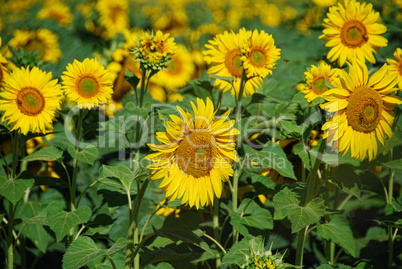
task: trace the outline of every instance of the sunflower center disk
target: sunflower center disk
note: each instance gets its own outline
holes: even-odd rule
[[[324,77],[320,77],[315,80],[313,90],[315,93],[320,95],[321,94],[328,90],[328,89],[325,83],[325,79]]]
[[[89,98],[94,96],[98,93],[99,89],[99,87],[98,83],[94,78],[90,77],[84,77],[79,80],[77,90],[80,95],[85,98]]]
[[[362,87],[362,88],[355,90],[350,96],[348,100],[349,103],[346,109],[346,113],[349,124],[354,130],[367,133],[371,132],[376,129],[377,126],[381,117],[383,106],[383,102],[381,96],[375,91],[367,87]]]
[[[399,64],[398,71],[399,69],[399,73],[402,77],[402,62],[400,62]]]
[[[241,59],[241,51],[238,49],[234,49],[227,54],[225,61],[225,65],[233,77],[241,77],[242,75],[243,67],[243,63]]]
[[[215,144],[212,134],[207,133],[203,130],[196,130],[186,135],[180,143],[175,155],[176,155],[176,161],[180,169],[185,173],[197,178],[200,177],[207,176],[213,167],[213,159],[216,155],[217,150]]]
[[[39,114],[43,109],[45,104],[45,100],[44,99],[40,92],[36,89],[32,88],[24,88],[18,93],[16,101],[19,109],[23,114],[30,116],[34,116]]]
[[[341,34],[341,39],[343,44],[351,48],[360,47],[365,44],[368,40],[367,31],[365,27],[361,22],[353,20],[353,21],[346,22],[342,29]]]
[[[120,16],[124,11],[123,10],[120,6],[111,6],[110,9],[110,18],[112,21],[112,22],[116,24]]]
[[[45,53],[45,49],[44,45],[41,41],[36,39],[33,39],[29,41],[24,48],[27,50],[35,52],[37,49],[39,52],[39,56],[42,57],[43,57]]]
[[[250,54],[251,63],[255,66],[262,67],[260,66],[264,66],[265,62],[265,55],[262,51],[258,50],[253,50]]]

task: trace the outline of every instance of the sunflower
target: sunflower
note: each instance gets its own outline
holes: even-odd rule
[[[168,90],[175,90],[184,86],[188,83],[186,82],[190,80],[195,70],[194,64],[192,60],[191,56],[187,49],[183,45],[179,45],[176,53],[171,56],[172,61],[168,63],[167,68],[157,73],[157,75],[152,78],[153,81]]]
[[[312,102],[315,99],[322,96],[328,89],[326,82],[333,83],[334,78],[338,77],[338,73],[339,69],[331,69],[331,66],[327,64],[323,61],[320,61],[318,67],[313,64],[308,71],[304,73],[306,80],[307,86],[305,87],[303,92],[308,102]]]
[[[107,38],[111,38],[115,37],[117,33],[123,33],[123,31],[127,29],[129,25],[129,21],[127,12],[128,8],[128,0],[116,1],[102,0],[98,0],[96,7],[99,13],[99,21],[102,26],[105,27],[106,31]]]
[[[234,120],[226,121],[230,113],[230,109],[216,120],[213,119],[216,112],[210,99],[206,103],[197,97],[198,108],[191,102],[194,111],[193,115],[184,111],[177,105],[181,117],[170,115],[172,121],[168,121],[166,132],[156,132],[156,137],[163,144],[147,144],[151,149],[158,152],[149,154],[144,158],[153,162],[148,167],[153,175],[151,179],[155,180],[163,178],[160,186],[170,201],[182,197],[182,204],[186,203],[197,208],[208,205],[213,204],[214,196],[220,197],[222,192],[222,181],[229,181],[229,176],[233,176],[232,161],[238,161],[235,148],[236,135],[240,133],[234,126]]]
[[[97,59],[87,59],[82,62],[75,60],[73,64],[68,64],[67,71],[64,71],[62,77],[64,89],[68,100],[73,102],[77,102],[79,108],[86,108],[90,109],[95,106],[99,106],[99,103],[108,103],[109,100],[113,92],[111,76],[110,72],[104,68],[102,64],[97,61]]]
[[[164,34],[163,32],[158,30],[155,34],[147,32],[143,33],[143,37],[137,37],[138,42],[136,46],[133,50],[134,55],[136,56],[136,60],[140,61],[143,66],[147,69],[157,70],[161,70],[165,68],[169,62],[172,55],[176,53],[177,47],[173,37],[170,37],[169,33]]]
[[[9,45],[16,50],[22,48],[26,50],[33,51],[39,50],[39,55],[42,60],[46,61],[50,61],[54,63],[58,62],[62,54],[59,48],[58,36],[49,30],[45,29],[38,29],[34,31],[16,30],[14,37],[9,41]]]
[[[374,52],[378,53],[378,48],[387,46],[387,39],[379,35],[386,32],[386,26],[377,23],[380,17],[379,13],[373,10],[372,4],[361,3],[354,0],[345,0],[345,5],[339,2],[338,6],[334,6],[329,9],[328,18],[324,19],[323,25],[325,28],[322,35],[318,38],[326,42],[326,46],[331,48],[327,56],[332,61],[338,61],[339,66],[343,66],[346,61],[355,58],[362,60],[366,59],[371,63],[376,63]]]
[[[232,78],[233,79],[232,84],[228,81],[217,78],[214,83],[214,86],[224,93],[230,89],[232,97],[234,95],[238,96],[240,89],[241,78],[243,70],[243,61],[241,60],[242,54],[241,50],[244,46],[244,43],[252,34],[243,28],[238,33],[230,32],[225,31],[223,34],[219,34],[215,36],[214,40],[211,40],[204,46],[209,50],[203,51],[204,59],[210,67],[207,72],[217,76]],[[254,93],[256,88],[260,88],[263,80],[259,77],[253,77],[248,80],[245,86],[243,95],[246,97]]]
[[[58,1],[48,1],[44,7],[38,12],[37,17],[39,19],[52,19],[58,23],[59,25],[64,27],[68,25],[72,22],[73,18],[73,15],[69,7],[63,3]]]
[[[276,62],[280,57],[280,49],[276,48],[272,35],[269,35],[262,30],[260,34],[256,29],[252,34],[250,38],[244,45],[243,54],[244,54],[241,58],[244,67],[248,73],[254,76],[259,76],[263,78],[272,73],[272,68],[274,68]]]
[[[43,72],[39,68],[35,67],[31,69],[22,67],[21,69],[15,69],[4,81],[3,86],[3,90],[0,94],[0,111],[3,111],[2,121],[8,121],[11,125],[11,131],[19,129],[21,133],[25,135],[30,131],[34,133],[45,133],[53,129],[52,121],[55,118],[56,110],[60,108],[62,94],[61,87],[56,80],[52,80],[52,74]]]
[[[398,85],[399,88],[402,89],[402,50],[401,48],[397,48],[394,53],[394,55],[393,53],[394,59],[387,59],[387,61],[389,64],[389,71],[392,75],[393,74],[398,77],[399,82]]]
[[[323,96],[328,102],[320,106],[324,109],[334,113],[333,117],[323,125],[322,130],[325,130],[324,138],[329,142],[333,142],[332,149],[338,148],[340,153],[345,154],[350,148],[352,157],[363,160],[367,155],[370,161],[377,155],[377,138],[384,149],[385,143],[385,134],[391,139],[392,135],[391,127],[394,120],[394,112],[392,111],[396,105],[402,104],[402,99],[394,95],[389,95],[397,90],[394,86],[398,83],[394,75],[390,74],[387,64],[377,71],[369,78],[368,73],[368,69],[364,62],[356,59],[349,66],[349,73],[343,70],[340,71],[340,79],[334,81],[335,88],[324,93]]]

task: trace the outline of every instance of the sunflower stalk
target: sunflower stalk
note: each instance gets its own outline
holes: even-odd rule
[[[141,187],[137,183],[137,196],[135,200],[135,205],[131,208],[130,213],[130,223],[128,239],[127,244],[127,248],[125,262],[125,269],[131,269],[134,262],[134,268],[136,269],[140,268],[140,262],[138,253],[141,246],[139,244],[138,221],[138,215],[142,200],[149,183],[149,178],[146,178],[142,183]],[[133,248],[136,247],[136,250]]]
[[[214,239],[219,243],[220,234],[219,217],[219,200],[215,195],[214,199],[214,203],[212,211],[213,225],[214,235]],[[220,268],[221,266],[221,256],[219,253],[216,258],[216,268]]]
[[[9,212],[8,210],[9,216],[7,242],[7,269],[13,269],[14,259],[14,255],[15,251],[14,242],[13,232],[15,208],[13,204],[10,200],[9,203]],[[19,141],[21,136],[17,130],[14,134],[12,144],[12,166],[11,175],[10,179],[14,179],[17,175],[18,156],[19,154],[18,146],[20,141]]]
[[[325,147],[326,142],[322,139],[319,149],[314,166],[310,171],[311,171],[308,176],[308,182],[307,193],[302,204],[302,206],[306,206],[314,197],[314,186],[317,175],[321,162],[319,154],[323,154]],[[307,233],[306,232],[308,227],[307,225],[306,229],[303,229],[298,232],[298,240],[296,252],[296,258],[295,265],[298,266],[303,266],[303,259],[304,245]],[[311,160],[311,154],[309,154],[310,160],[310,167],[312,163]]]
[[[245,85],[247,81],[246,71],[247,70],[243,69],[241,79],[239,93],[236,99],[236,119],[237,129],[241,131],[241,101],[243,94]],[[237,199],[238,195],[238,183],[241,172],[241,168],[239,165],[236,170],[235,169],[233,177],[232,194],[232,208],[234,212],[237,212],[238,207],[238,203]],[[233,226],[233,242],[236,243],[238,242],[238,234],[235,228]],[[240,138],[237,146],[239,151],[241,148],[241,138],[242,136],[240,131]]]
[[[395,237],[393,235],[393,229],[392,227],[388,227],[388,268],[392,268],[393,260],[393,251],[394,241]],[[390,173],[388,185],[388,189],[387,204],[388,206],[392,206],[393,194],[393,185],[394,181],[395,171],[394,169],[390,169]],[[392,160],[393,156],[393,149],[391,149],[390,152],[390,160]]]
[[[78,160],[74,158],[73,169],[73,174],[71,179],[70,192],[70,210],[71,212],[75,211],[76,208],[75,199],[77,179],[78,167]],[[77,124],[75,132],[75,149],[78,150],[81,139],[81,132],[82,124],[84,116],[83,111],[84,110],[80,109],[77,119]],[[74,228],[71,228],[68,238],[68,244],[70,244],[74,239]]]

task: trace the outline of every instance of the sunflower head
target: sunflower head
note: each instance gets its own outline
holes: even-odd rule
[[[69,101],[76,102],[79,108],[86,108],[90,109],[95,106],[99,106],[100,102],[107,104],[113,92],[111,75],[109,71],[104,68],[102,64],[95,59],[87,59],[82,62],[75,60],[73,64],[68,64],[67,71],[64,71],[62,77],[64,90]]]
[[[322,95],[328,102],[320,106],[329,112],[333,113],[333,117],[323,125],[322,129],[325,131],[324,138],[327,138],[327,142],[331,143],[333,150],[338,149],[340,153],[345,154],[350,148],[352,157],[363,160],[367,155],[370,161],[377,155],[377,138],[383,147],[385,146],[385,136],[392,137],[392,132],[391,127],[394,120],[394,112],[392,111],[396,105],[402,104],[402,99],[393,94],[398,89],[394,88],[398,81],[394,75],[390,74],[388,66],[385,65],[377,71],[370,77],[368,75],[368,69],[364,62],[357,60],[353,60],[349,67],[349,72],[342,70],[340,72],[340,79],[334,81],[335,88],[327,91]]]
[[[387,39],[381,36],[387,30],[384,25],[377,23],[380,20],[379,13],[373,10],[372,4],[362,3],[352,0],[345,0],[343,5],[340,1],[337,6],[331,7],[323,24],[324,28],[323,33],[319,38],[326,42],[326,46],[330,48],[327,58],[337,62],[341,67],[347,60],[350,61],[354,58],[359,58],[362,62],[366,59],[372,63],[376,62],[373,52],[378,52],[378,48],[387,46]]]
[[[156,137],[163,144],[147,144],[150,148],[157,152],[149,154],[145,158],[153,162],[148,166],[152,174],[151,180],[163,179],[160,186],[170,201],[182,197],[182,203],[198,207],[213,204],[214,196],[220,197],[222,192],[222,181],[226,181],[233,175],[232,162],[238,160],[235,148],[236,136],[239,132],[234,126],[234,121],[227,121],[230,110],[214,121],[216,112],[210,99],[205,102],[198,98],[197,106],[192,102],[193,114],[188,113],[177,107],[181,117],[170,115],[172,121],[168,122],[166,132],[156,132]]]
[[[243,55],[240,59],[243,61],[243,65],[246,70],[247,74],[254,76],[258,76],[263,78],[272,73],[272,68],[274,68],[276,62],[280,57],[280,49],[276,48],[274,44],[274,40],[272,36],[263,31],[259,33],[256,29],[245,43],[243,50],[242,48]]]
[[[180,45],[178,48],[177,53],[171,56],[171,60],[165,69],[157,73],[157,75],[151,78],[153,81],[164,87],[169,91],[172,91],[184,87],[191,78],[195,70],[194,64],[190,54],[184,45]]]
[[[59,25],[64,27],[68,25],[72,22],[73,18],[73,14],[71,12],[70,8],[62,2],[57,1],[53,1],[51,2],[47,2],[43,8],[38,12],[37,17],[37,18],[42,19],[51,19],[57,22]]]
[[[177,47],[173,37],[170,37],[169,33],[163,34],[159,29],[155,34],[147,32],[143,33],[143,37],[138,37],[137,47],[132,50],[137,60],[140,61],[143,66],[148,70],[158,71],[166,68],[168,64],[171,60],[171,56],[176,53]]]
[[[122,33],[128,28],[129,24],[129,20],[127,12],[128,10],[128,0],[115,1],[103,0],[98,0],[96,6],[99,13],[99,21],[100,25],[106,29],[105,36],[107,39],[115,37],[117,33]]]
[[[231,90],[232,96],[238,96],[240,91],[241,78],[243,73],[243,69],[242,50],[245,46],[245,42],[250,39],[252,33],[244,28],[241,28],[238,33],[224,31],[226,32],[216,35],[214,39],[209,41],[209,43],[204,46],[208,49],[203,52],[205,61],[209,66],[208,71],[207,72],[214,75],[229,78],[226,80],[217,78],[214,83],[214,87],[224,92]],[[262,81],[261,77],[256,76],[251,78],[246,82],[243,94],[246,97],[253,94],[256,90],[256,89],[261,87]]]
[[[16,50],[22,49],[30,51],[38,51],[41,59],[45,61],[50,61],[54,63],[58,62],[62,54],[59,48],[58,36],[54,33],[49,30],[45,29],[38,29],[34,31],[16,30],[13,38],[9,41],[9,45]]]
[[[319,66],[312,65],[308,71],[304,73],[305,75],[307,86],[303,88],[303,92],[308,102],[311,102],[317,98],[322,96],[325,92],[329,90],[328,85],[334,83],[334,79],[336,79],[339,75],[339,69],[335,68],[334,69],[323,61],[320,61]]]
[[[18,130],[25,135],[30,131],[34,133],[45,133],[51,131],[53,128],[52,122],[56,114],[56,110],[60,109],[60,105],[62,94],[60,87],[56,80],[52,80],[52,74],[43,72],[39,68],[35,67],[31,69],[22,67],[21,69],[15,69],[9,76],[5,78],[3,85],[3,90],[0,94],[0,111],[4,111],[2,121],[8,121],[11,126],[11,131]]]

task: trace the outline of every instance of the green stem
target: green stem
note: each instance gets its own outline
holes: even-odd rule
[[[20,134],[17,132],[14,133],[12,148],[13,154],[12,159],[12,163],[11,178],[14,179],[17,175],[18,156],[19,154],[18,145],[20,138]]]
[[[302,267],[303,263],[303,254],[305,239],[306,232],[308,228],[308,225],[306,228],[299,231],[298,233],[298,237],[297,248],[295,265],[298,266]]]
[[[240,172],[240,167],[234,171],[233,181],[232,190],[232,210],[235,212],[237,212],[238,206],[237,196],[238,192],[238,183],[241,171]],[[238,240],[237,233],[236,229],[233,226],[233,242],[236,243],[237,243]]]
[[[325,145],[325,141],[321,141],[320,147],[315,161],[314,168],[310,169],[310,173],[308,177],[308,185],[307,194],[303,203],[302,202],[302,206],[306,206],[313,198],[314,190],[314,186],[317,175],[317,172],[320,166],[321,162],[319,158],[319,154],[324,152]],[[306,233],[306,230],[301,230],[298,234],[298,241],[296,253],[296,261],[295,265],[298,266],[303,266],[303,259],[304,245]],[[309,153],[310,159],[310,164],[311,162],[311,156]]]
[[[71,185],[69,185],[70,191],[70,210],[71,212],[75,211],[76,207],[76,202],[75,204],[76,196],[76,186],[77,182],[78,166],[78,160],[74,158],[73,167],[73,172],[71,180]],[[83,111],[84,110],[80,109],[77,120],[77,124],[75,132],[75,148],[78,152],[80,142],[81,140],[81,131],[83,119]],[[74,239],[74,228],[71,228],[68,237],[67,244],[69,245]],[[67,173],[68,175],[68,171],[66,171]]]
[[[14,207],[12,203],[10,201],[9,203],[9,214],[8,233],[8,239],[7,260],[7,269],[13,269],[14,259],[14,240],[13,235],[14,215]]]
[[[15,254],[14,243],[13,232],[15,209],[13,204],[9,201],[9,215],[8,230],[7,243],[8,241],[7,250],[7,268],[9,269],[13,269],[14,259],[14,252]],[[12,147],[13,152],[11,153],[13,154],[12,159],[12,164],[11,179],[13,180],[17,175],[17,171],[18,159],[19,151],[18,146],[20,138],[20,134],[18,132],[14,132],[13,142]]]
[[[78,160],[74,158],[72,180],[70,188],[70,201],[71,211],[74,211],[76,207],[75,200],[76,186],[78,167]],[[83,119],[83,112],[82,108],[79,112],[75,134],[76,143],[75,148],[77,151],[79,148],[79,143],[81,140],[81,131]]]
[[[391,268],[393,263],[393,250],[394,242],[393,229],[392,227],[388,227],[388,268]],[[394,181],[395,171],[394,169],[390,169],[390,175],[388,185],[388,195],[387,204],[391,206],[392,206],[393,200],[393,185]],[[393,156],[393,149],[391,149],[390,152],[390,160],[392,160]]]
[[[212,218],[213,218],[214,239],[215,244],[220,246],[219,241],[220,230],[219,221],[219,200],[215,195],[214,201]],[[219,253],[216,258],[216,268],[220,268],[221,266],[221,256]],[[223,248],[221,248],[224,252],[225,254],[225,249]]]
[[[130,211],[130,223],[128,239],[127,243],[127,247],[125,263],[125,269],[131,269],[134,261],[134,268],[137,269],[140,267],[138,251],[134,253],[134,246],[137,246],[137,250],[139,248],[138,227],[138,215],[141,203],[146,190],[149,183],[149,178],[146,178],[142,184],[141,187],[138,191],[134,207]],[[136,185],[139,187],[139,184]]]
[[[107,257],[111,264],[113,269],[116,269],[116,266],[112,259],[109,255],[105,256]]]
[[[221,249],[224,254],[226,254],[226,250],[223,247],[216,239],[205,233],[205,234],[202,235],[206,237],[209,239],[213,242]],[[220,254],[217,258],[217,260],[219,259],[220,261]],[[220,268],[220,263],[218,267],[218,264],[216,268]]]

